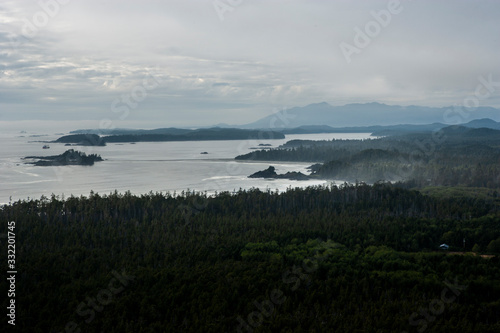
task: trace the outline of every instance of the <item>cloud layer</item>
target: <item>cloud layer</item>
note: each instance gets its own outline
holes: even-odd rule
[[[0,121],[41,119],[66,121],[91,120],[99,124],[150,126],[195,126],[219,123],[239,124],[253,121],[283,108],[324,101],[333,105],[375,101],[387,104],[441,106],[460,104],[477,86],[479,76],[492,75],[494,82],[500,81],[500,20],[500,2],[496,1],[383,1],[357,2],[352,1],[244,0],[187,1],[79,0],[42,0],[38,2],[18,0],[0,3]],[[481,101],[482,105],[500,107],[500,86],[490,97]],[[347,59],[341,47],[342,43],[356,48]]]

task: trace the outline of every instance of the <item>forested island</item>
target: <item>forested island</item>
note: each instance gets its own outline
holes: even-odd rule
[[[85,145],[102,146],[108,143],[152,142],[175,141],[195,141],[218,140],[258,140],[263,138],[270,139],[281,139],[286,138],[284,134],[279,132],[268,130],[250,130],[231,128],[216,128],[189,130],[166,128],[168,129],[146,130],[130,130],[123,132],[117,132],[123,134],[116,134],[103,136],[93,133],[84,133],[65,135],[52,142],[59,143],[69,143],[79,145]]]
[[[47,156],[28,156],[22,159],[27,160],[37,160],[35,161],[29,161],[25,163],[32,164],[36,166],[53,166],[76,165],[80,165],[89,166],[94,165],[95,162],[103,161],[102,156],[95,154],[91,154],[87,155],[86,153],[70,149],[59,155]]]
[[[366,140],[335,140],[328,141],[292,140],[278,148],[254,151],[244,155],[237,156],[235,160],[288,161],[313,162],[311,177],[323,179],[339,179],[353,182],[360,181],[371,183],[379,181],[403,181],[411,183],[414,187],[437,186],[467,186],[500,189],[500,131],[486,128],[475,129],[459,126],[450,126],[434,132],[410,133]]]
[[[16,281],[17,325],[21,331],[40,332],[401,332],[498,332],[500,328],[500,203],[498,197],[478,198],[469,195],[456,198],[429,196],[389,184],[338,186],[287,190],[281,193],[255,190],[218,194],[212,197],[192,192],[178,194],[156,193],[135,196],[130,193],[103,195],[91,193],[89,197],[47,198],[14,202],[0,208],[0,220],[15,221],[16,247],[18,272]],[[8,290],[7,279],[1,279],[0,288]],[[438,249],[443,242],[450,246],[448,252]],[[7,223],[1,223],[0,233],[7,233]],[[2,256],[1,265],[7,267],[6,256]]]
[[[52,142],[55,143],[61,143],[77,145],[84,146],[105,146],[106,144],[104,140],[98,135],[94,134],[73,134],[71,135],[67,135],[63,136]]]

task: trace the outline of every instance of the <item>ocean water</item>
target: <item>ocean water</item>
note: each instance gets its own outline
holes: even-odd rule
[[[235,156],[249,152],[260,144],[271,144],[274,148],[292,139],[332,140],[332,138],[341,139],[370,139],[369,133],[287,135],[285,139],[273,140],[203,141],[177,142],[165,142],[110,144],[104,147],[70,147],[77,150],[101,155],[104,161],[96,163],[92,166],[75,166],[41,167],[26,164],[22,157],[33,156],[58,155],[70,148],[60,144],[50,143],[50,149],[42,149],[43,142],[57,139],[63,133],[42,135],[34,132],[22,133],[7,133],[3,131],[0,136],[0,205],[20,199],[34,198],[38,199],[42,196],[88,196],[91,191],[102,195],[117,191],[122,193],[128,191],[134,194],[141,194],[151,192],[174,192],[179,193],[188,189],[212,194],[218,192],[255,188],[277,190],[283,191],[290,187],[303,187],[328,183],[320,180],[298,181],[279,179],[251,179],[246,176],[273,165],[279,174],[291,171],[300,171],[308,175],[307,167],[313,163],[245,161],[234,161]],[[199,154],[205,151],[209,154]]]

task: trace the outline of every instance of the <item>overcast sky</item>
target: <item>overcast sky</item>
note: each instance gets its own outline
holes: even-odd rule
[[[205,1],[167,0],[158,1],[130,0],[1,0],[0,5],[0,122],[16,120],[86,121],[90,126],[141,127],[196,126],[220,123],[239,124],[248,123],[284,108],[325,101],[333,105],[375,101],[388,104],[438,106],[460,104],[475,92],[480,76],[500,82],[500,1],[401,1],[399,6],[389,1],[209,0]],[[500,83],[490,95],[480,99],[481,105],[500,107]],[[372,12],[379,13],[379,23]]]

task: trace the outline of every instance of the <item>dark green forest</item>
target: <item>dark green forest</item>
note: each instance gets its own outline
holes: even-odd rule
[[[319,163],[312,167],[312,176],[323,179],[339,179],[352,182],[359,181],[370,183],[381,181],[399,181],[410,182],[415,187],[421,188],[427,186],[459,186],[482,187],[493,189],[500,189],[500,130],[482,128],[474,129],[458,126],[451,126],[433,132],[413,133],[396,135],[369,140],[336,140],[326,141],[292,140],[277,149],[260,150],[236,157],[237,160],[294,161],[302,161]]]
[[[187,129],[177,129],[173,128],[150,130],[132,130],[118,131],[119,134],[101,136],[91,133],[72,134],[63,136],[52,142],[89,146],[104,146],[108,143],[152,142],[179,141],[194,141],[217,140],[253,140],[265,138],[268,139],[285,139],[284,133],[268,130],[252,130],[232,128],[224,128],[214,127],[212,128],[191,130]]]
[[[407,184],[359,184],[290,190],[282,193],[256,190],[242,191],[232,194],[224,192],[211,197],[202,193],[184,192],[180,194],[151,193],[139,196],[115,193],[100,195],[92,193],[87,197],[52,198],[14,202],[0,208],[1,233],[8,233],[6,221],[15,221],[17,268],[16,294],[17,306],[17,327],[20,332],[448,332],[500,332],[500,203],[498,197],[424,195],[420,192],[404,188]],[[451,246],[447,252],[438,248],[443,242]],[[7,280],[1,279],[1,290],[8,290]],[[8,265],[2,255],[2,268]]]

